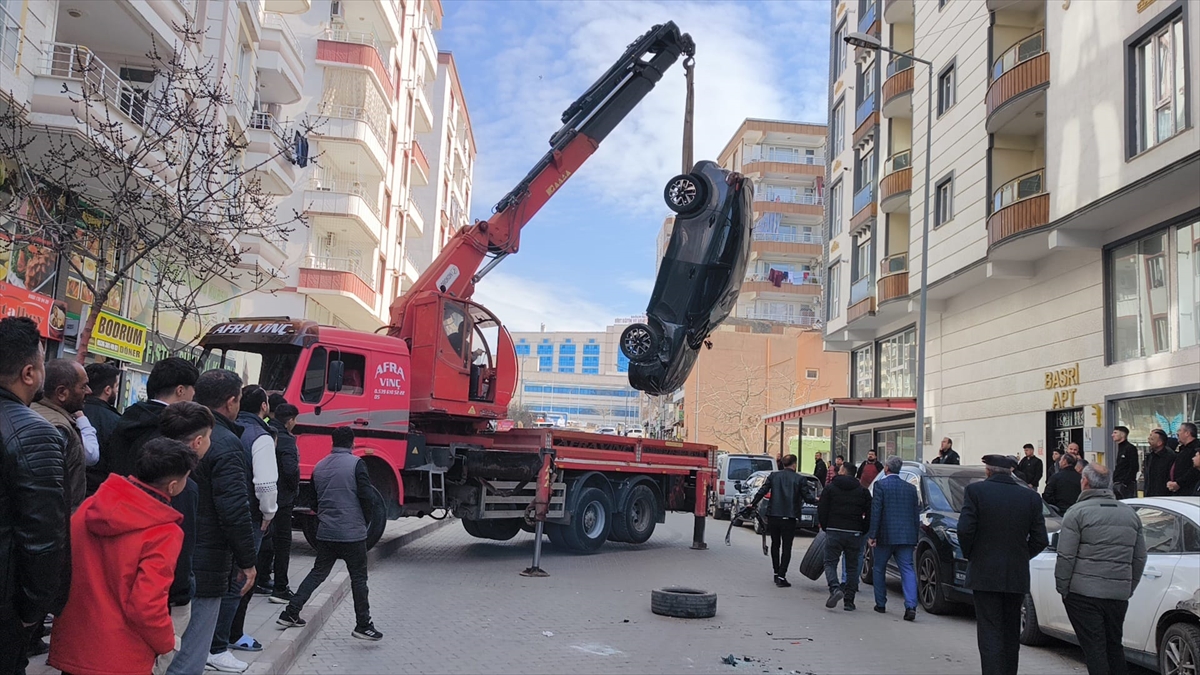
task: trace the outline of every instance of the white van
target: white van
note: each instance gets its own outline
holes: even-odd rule
[[[717,482],[710,501],[710,511],[715,519],[729,519],[734,500],[740,496],[748,493],[742,489],[742,482],[752,474],[759,471],[775,471],[777,467],[775,457],[767,455],[723,454],[717,457]]]
[[[645,436],[643,428],[640,426],[632,426],[627,428],[625,434],[627,437],[644,438]]]

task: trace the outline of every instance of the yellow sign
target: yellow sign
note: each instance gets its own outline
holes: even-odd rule
[[[1155,0],[1140,0],[1137,4],[1137,12],[1141,13],[1146,10],[1149,6],[1155,2]]]
[[[1079,365],[1077,362],[1073,367],[1044,372],[1044,385],[1046,390],[1055,390],[1052,408],[1056,410],[1075,407],[1075,395],[1080,384]]]
[[[146,350],[148,330],[145,326],[113,314],[101,311],[98,316],[93,329],[89,350],[94,354],[101,355],[122,361],[139,364],[143,362]]]

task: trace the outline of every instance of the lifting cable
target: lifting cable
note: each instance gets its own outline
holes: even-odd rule
[[[693,165],[693,123],[694,101],[694,56],[688,55],[683,64],[686,82],[686,94],[683,133],[682,164],[682,173],[686,174],[691,172]]]

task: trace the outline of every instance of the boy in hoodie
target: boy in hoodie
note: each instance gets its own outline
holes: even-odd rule
[[[97,466],[100,471],[125,476],[132,475],[140,450],[148,440],[158,435],[158,420],[162,412],[167,406],[180,401],[191,401],[199,374],[198,369],[184,358],[168,357],[157,362],[152,369],[147,382],[147,394],[150,400],[141,401],[127,408],[110,435],[102,440],[100,461]]]
[[[858,589],[860,556],[863,549],[863,538],[870,526],[871,504],[871,495],[854,476],[849,464],[841,464],[838,474],[822,493],[818,503],[818,521],[826,536],[824,564],[830,595],[825,607],[832,608],[844,597],[844,611],[855,611],[854,599]],[[837,568],[839,560],[844,557],[847,574],[843,583],[838,582]]]
[[[174,567],[182,544],[181,515],[170,506],[170,499],[181,492],[198,459],[194,450],[177,441],[161,438],[147,442],[135,465],[134,477],[110,476],[72,517],[72,552],[74,572],[68,603],[54,623],[48,665],[76,675],[144,675],[152,670],[156,655],[170,652],[178,646],[167,605],[163,601],[174,578]]]

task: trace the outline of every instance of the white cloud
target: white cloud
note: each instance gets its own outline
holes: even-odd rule
[[[613,308],[584,300],[582,292],[567,285],[548,286],[501,272],[491,272],[480,282],[472,298],[492,311],[510,331],[538,331],[544,323],[546,331],[602,331],[621,313]]]
[[[621,281],[621,286],[637,294],[644,296],[648,302],[655,284],[655,279],[651,278],[629,278]]]

